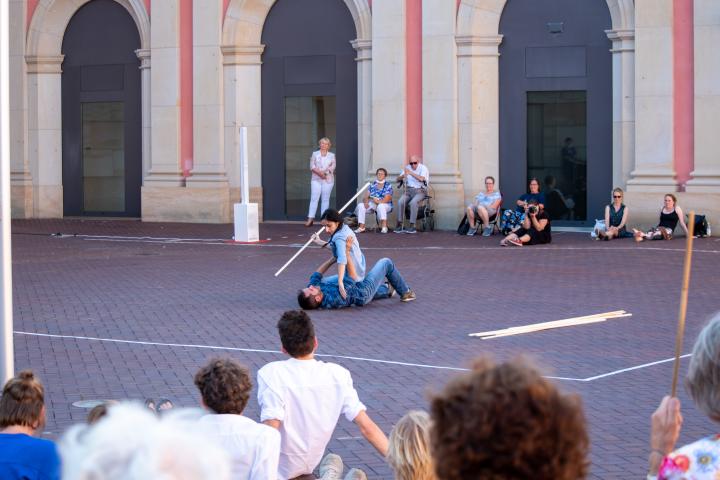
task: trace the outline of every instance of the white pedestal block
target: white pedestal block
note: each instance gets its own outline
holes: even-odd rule
[[[234,206],[234,240],[237,242],[255,242],[259,241],[258,210],[258,205],[255,203],[236,203]]]

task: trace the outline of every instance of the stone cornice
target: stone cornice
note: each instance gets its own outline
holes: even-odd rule
[[[357,39],[350,42],[352,46],[356,51],[357,55],[355,59],[358,62],[371,60],[372,56],[372,41],[365,39]]]
[[[634,41],[635,35],[633,29],[619,29],[617,30],[605,30],[606,35],[612,42],[613,46],[610,51],[613,53],[628,52],[632,52],[635,50]]]
[[[139,69],[150,69],[151,49],[138,49],[134,51],[136,55],[141,62]]]
[[[485,36],[461,35],[455,37],[457,48],[457,57],[466,57],[499,56],[498,48],[502,41],[504,35],[489,35]]]
[[[221,51],[223,55],[223,65],[261,65],[261,56],[266,45],[258,44],[260,45],[231,45],[221,46]]]
[[[37,73],[58,74],[62,73],[62,63],[64,59],[64,55],[52,56],[33,56],[27,55],[25,59],[27,67],[27,73]]]

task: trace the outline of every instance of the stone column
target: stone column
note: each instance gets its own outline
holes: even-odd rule
[[[626,182],[634,168],[635,142],[635,65],[635,36],[633,30],[607,30],[606,34],[612,42],[613,82],[612,86],[613,96],[613,187],[626,188]]]
[[[221,0],[205,0],[197,2],[193,11],[193,105],[194,145],[193,154],[194,162],[191,176],[187,180],[187,187],[219,188],[227,190],[228,182],[225,164],[223,137],[223,78],[222,55],[220,49],[223,8]]]
[[[65,55],[56,56],[25,56],[27,71],[28,106],[28,162],[33,181],[32,216],[36,218],[61,218],[63,214],[62,159],[62,126],[61,103],[62,94],[61,81],[61,66]]]
[[[502,35],[488,35],[484,36],[456,36],[457,52],[458,129],[459,165],[465,188],[465,197],[469,198],[479,191],[484,190],[484,177],[490,175],[499,180],[498,188],[502,189],[502,181],[499,177],[499,47],[502,40]]]
[[[10,104],[10,163],[11,197],[11,217],[16,218],[27,218],[32,216],[33,210],[33,200],[32,177],[28,160],[27,137],[27,93],[25,60],[24,56],[25,45],[26,6],[24,0],[10,0],[9,7],[9,18],[17,20],[10,22],[9,48]]]
[[[372,139],[372,40],[355,39],[351,43],[356,52],[358,91],[358,175],[359,183],[363,184],[363,179],[371,179],[375,172],[370,170],[371,165]]]
[[[223,54],[224,90],[224,149],[225,163],[228,167],[228,174],[231,187],[231,203],[240,201],[239,156],[239,126],[248,126],[248,149],[250,202],[259,204],[261,219],[262,217],[261,111],[261,56],[265,45],[225,45],[220,48]]]
[[[151,86],[151,53],[150,49],[139,49],[135,51],[136,55],[140,61],[141,81],[142,146],[142,177],[144,182],[151,164],[151,98],[150,94]]]
[[[695,24],[694,42],[697,60],[694,65],[695,77],[695,144],[694,170],[686,187],[686,192],[709,193],[720,194],[720,161],[717,156],[720,151],[720,136],[717,129],[717,116],[720,111],[720,55],[718,55],[718,39],[720,39],[720,2],[713,0],[695,0],[694,20]]]
[[[464,199],[464,190],[458,166],[457,105],[456,50],[455,39],[456,3],[445,0],[423,0],[422,7],[422,116],[423,120],[422,139],[424,162],[431,172],[432,183],[435,193],[436,222],[440,228],[451,228],[457,225],[462,215]]]
[[[406,88],[405,27],[405,0],[382,0],[373,3],[372,28],[373,63],[372,74],[372,164],[368,170],[374,171],[377,167],[386,167],[392,180],[400,172],[407,156],[405,141],[406,137]]]
[[[151,212],[145,210],[156,199],[161,202],[167,200],[154,195],[164,196],[163,192],[154,191],[154,189],[164,187],[177,187],[183,185],[180,162],[180,109],[179,105],[180,87],[179,48],[179,0],[163,0],[152,5],[151,53],[154,67],[150,69],[151,85],[151,151],[150,162],[143,188],[143,219]]]
[[[635,0],[636,18],[635,41],[637,54],[635,61],[635,101],[636,131],[635,167],[627,184],[628,192],[648,192],[663,193],[676,190],[675,173],[673,163],[673,83],[672,0]]]

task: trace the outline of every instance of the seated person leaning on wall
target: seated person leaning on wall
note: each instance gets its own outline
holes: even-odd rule
[[[467,206],[467,216],[470,228],[467,234],[469,236],[475,235],[479,229],[484,227],[482,236],[491,236],[493,227],[489,225],[490,218],[497,214],[502,202],[502,197],[500,192],[495,190],[495,179],[491,176],[486,176],[485,181],[486,191],[477,194],[472,204]],[[476,224],[476,217],[480,220],[480,224]]]
[[[545,209],[540,206],[536,200],[531,200],[526,208],[526,216],[520,228],[515,232],[511,233],[500,242],[501,246],[513,245],[518,246],[551,243],[551,227],[549,217]]]

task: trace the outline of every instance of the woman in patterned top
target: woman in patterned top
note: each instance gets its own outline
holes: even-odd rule
[[[387,214],[392,211],[393,203],[392,205],[393,190],[392,185],[386,181],[387,173],[386,168],[378,168],[376,172],[376,179],[366,193],[362,202],[358,203],[356,210],[356,214],[358,218],[358,227],[354,233],[361,233],[365,231],[365,221],[366,213],[377,211],[378,218],[381,228],[381,233],[387,233]]]
[[[649,467],[648,480],[675,480],[691,479],[696,480],[720,478],[720,435],[712,435],[677,449],[675,447],[683,421],[678,398],[666,396],[651,417],[651,427]],[[720,421],[720,315],[719,311],[703,329],[695,342],[685,383],[687,390],[697,407],[713,421]]]

